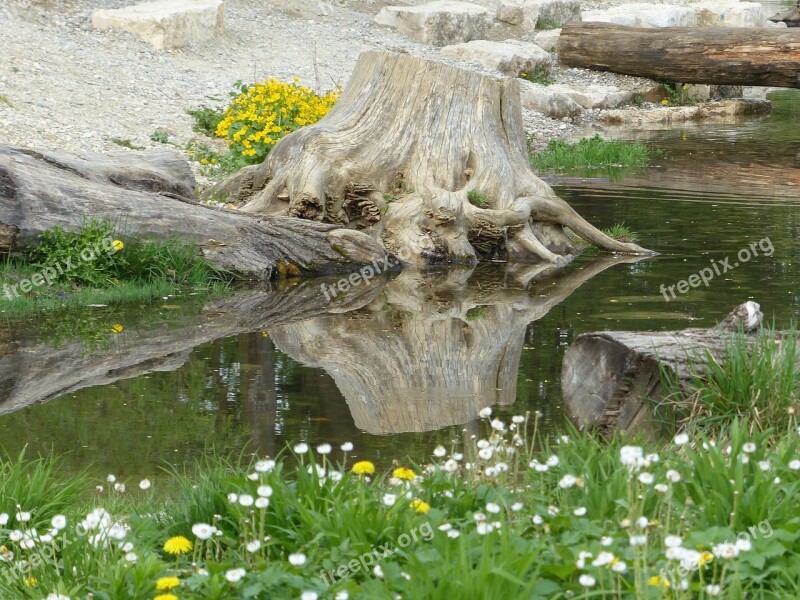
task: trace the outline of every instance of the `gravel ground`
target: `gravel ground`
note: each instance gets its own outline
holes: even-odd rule
[[[2,0],[0,7],[0,39],[6,40],[0,60],[0,142],[78,153],[119,150],[114,138],[147,148],[159,145],[149,137],[157,129],[165,130],[179,148],[197,136],[191,129],[193,122],[185,111],[205,104],[222,105],[236,80],[249,82],[273,76],[286,80],[298,75],[304,83],[326,89],[346,82],[360,51],[386,48],[444,60],[437,49],[412,42],[397,32],[376,26],[371,20],[382,6],[399,3],[380,0],[340,0],[328,3],[308,0],[227,0],[225,6],[226,32],[210,41],[178,50],[155,50],[132,34],[107,30],[94,30],[89,23],[92,9],[120,7],[134,0]],[[572,123],[553,120],[543,115],[525,111],[525,127],[541,144],[555,137],[567,137],[576,130]],[[571,69],[556,69],[557,81],[567,83],[612,83],[621,87],[635,84],[635,78]]]

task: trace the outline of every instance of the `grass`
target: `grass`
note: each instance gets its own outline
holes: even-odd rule
[[[536,30],[548,30],[557,29],[562,27],[562,23],[556,19],[552,18],[538,18],[536,25]]]
[[[623,223],[619,224],[615,224],[608,228],[601,230],[608,236],[616,240],[626,242],[635,242],[638,238],[638,234],[634,232]]]
[[[0,281],[2,285],[0,296],[0,313],[7,316],[52,311],[91,304],[117,304],[149,301],[166,296],[176,295],[186,290],[198,291],[211,295],[221,295],[233,279],[232,274],[219,270],[199,256],[195,247],[175,239],[159,240],[140,239],[114,232],[114,225],[107,222],[87,220],[79,230],[71,232],[57,229],[43,233],[39,243],[0,263]],[[82,259],[83,252],[92,248],[100,248],[89,260]],[[100,240],[116,236],[124,238],[106,246]]]
[[[585,138],[572,145],[558,139],[551,141],[545,149],[530,156],[531,165],[538,174],[546,174],[587,176],[606,175],[610,177],[620,174],[625,171],[646,166],[650,158],[650,152],[647,146],[639,142],[627,142],[612,140],[605,140],[598,135],[591,138]]]
[[[489,205],[489,200],[487,195],[477,190],[473,189],[468,191],[468,201],[473,205],[480,208],[484,208]]]
[[[718,359],[706,352],[704,369],[693,370],[687,389],[683,389],[677,380],[665,373],[668,383],[665,392],[667,402],[683,420],[685,424],[716,432],[735,419],[741,419],[750,424],[753,430],[762,433],[771,429],[776,436],[794,428],[795,414],[800,414],[800,371],[796,366],[800,358],[796,328],[779,332],[766,328],[755,335],[736,334],[727,341],[724,356]]]
[[[169,134],[165,130],[157,129],[150,135],[150,139],[155,142],[165,144],[169,143]]]
[[[119,146],[133,150],[145,150],[145,147],[136,145],[129,139],[117,138],[112,138],[111,141],[115,144]]]
[[[214,139],[216,130],[223,117],[222,111],[205,106],[198,109],[189,109],[186,111],[195,121],[193,128],[195,132],[203,134]]]
[[[548,70],[541,66],[537,66],[532,72],[520,72],[519,77],[533,83],[548,85],[554,84],[557,81],[551,77]]]
[[[428,465],[356,463],[346,450],[301,445],[284,451],[274,460],[210,457],[185,470],[168,469],[164,476],[140,486],[137,481],[94,481],[85,474],[67,477],[51,456],[33,462],[24,456],[0,458],[0,514],[4,561],[0,563],[0,597],[39,599],[56,592],[75,598],[152,598],[167,588],[181,600],[245,598],[363,598],[478,599],[499,597],[540,599],[763,598],[797,598],[800,569],[800,466],[797,430],[773,439],[734,420],[715,442],[701,433],[658,444],[620,435],[608,441],[576,432],[550,441],[540,438],[538,416],[528,415],[503,422],[485,415],[478,438],[438,449]],[[50,539],[26,541],[26,531],[35,529],[42,534],[63,521],[67,524]],[[172,548],[178,542],[177,535],[186,538],[183,550]]]

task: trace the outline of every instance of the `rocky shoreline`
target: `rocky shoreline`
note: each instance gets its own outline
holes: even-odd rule
[[[98,29],[92,26],[92,10],[115,9],[131,4],[130,0],[11,0],[0,5],[0,38],[13,41],[5,46],[0,73],[0,142],[74,153],[121,151],[121,145],[137,148],[161,147],[162,142],[150,138],[156,130],[166,132],[169,142],[181,149],[198,136],[186,109],[225,105],[234,82],[262,80],[272,76],[286,81],[298,76],[305,84],[325,90],[346,82],[360,51],[382,49],[418,55],[497,75],[485,66],[449,55],[437,47],[415,41],[399,30],[378,25],[373,18],[390,3],[370,0],[340,0],[328,3],[308,0],[277,0],[266,5],[258,0],[227,0],[224,5],[224,30],[210,39],[175,49],[157,49],[136,35],[114,29]],[[553,53],[549,75],[556,85],[539,85],[520,80],[521,86],[537,102],[523,102],[525,128],[536,147],[556,138],[573,138],[590,127],[606,109],[617,109],[637,100],[636,110],[660,109],[658,86],[649,80],[559,66]],[[509,33],[507,23],[490,30],[492,40]],[[611,4],[594,2],[581,5],[582,11],[605,9]],[[556,99],[542,105],[543,91]],[[595,98],[586,90],[595,90],[601,97]]]

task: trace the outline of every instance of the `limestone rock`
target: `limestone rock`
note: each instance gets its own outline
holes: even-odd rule
[[[554,118],[561,118],[574,115],[582,112],[583,107],[561,89],[556,86],[547,86],[529,82],[525,80],[519,80],[522,106],[527,109],[546,114]]]
[[[409,37],[419,42],[436,46],[444,46],[486,38],[493,20],[492,15],[488,9],[476,4],[451,0],[439,0],[431,3],[415,6],[391,6],[383,8],[374,19],[376,23],[397,29]]]
[[[561,29],[544,30],[536,33],[533,40],[536,45],[549,52],[554,52],[561,33]]]
[[[657,5],[641,3],[631,3],[617,6],[602,10],[588,12],[583,15],[583,21],[605,22],[632,27],[679,27],[695,25],[697,12],[695,8],[669,5]]]
[[[535,44],[513,40],[498,42],[483,40],[478,40],[460,44],[447,46],[442,49],[443,54],[481,65],[486,68],[498,71],[511,76],[517,77],[522,72],[533,72],[539,69],[544,73],[549,73],[552,62],[549,53]]]
[[[224,8],[222,0],[158,0],[112,10],[95,10],[92,14],[92,25],[99,29],[119,29],[135,34],[158,49],[169,48],[178,48],[191,43],[205,41],[224,29]]]
[[[767,23],[767,13],[762,4],[755,2],[745,2],[715,1],[700,5],[697,9],[696,25],[712,27],[764,27]]]
[[[614,110],[607,111],[599,115],[598,121],[611,125],[618,125],[648,128],[659,128],[663,126],[672,126],[679,123],[694,122],[731,123],[744,116],[748,116],[768,114],[771,108],[769,101],[746,100],[725,100],[699,105],[675,107],[662,107],[647,111],[626,109]]]
[[[580,0],[532,0],[540,6],[539,13],[539,22],[545,21],[561,25],[571,21],[582,21]]]

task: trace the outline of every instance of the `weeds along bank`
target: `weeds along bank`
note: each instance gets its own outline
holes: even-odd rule
[[[794,598],[800,569],[800,517],[797,506],[800,466],[797,425],[779,435],[749,433],[746,423],[735,423],[715,440],[700,434],[680,434],[664,445],[617,438],[608,442],[575,433],[534,448],[539,420],[534,414],[501,421],[484,409],[484,434],[466,447],[437,448],[429,465],[376,465],[366,457],[353,458],[353,445],[297,444],[276,458],[237,462],[211,458],[187,474],[174,472],[151,481],[127,482],[112,476],[100,482],[61,473],[57,459],[7,458],[0,468],[0,592],[3,598],[155,598],[159,600],[245,598],[683,598]]]
[[[176,240],[149,241],[124,234],[124,225],[86,218],[78,229],[69,232],[59,228],[44,232],[37,243],[4,258],[0,264],[0,314],[12,315],[107,303],[144,302],[189,291],[196,294],[213,295],[225,292],[231,278],[202,259],[193,245]]]

